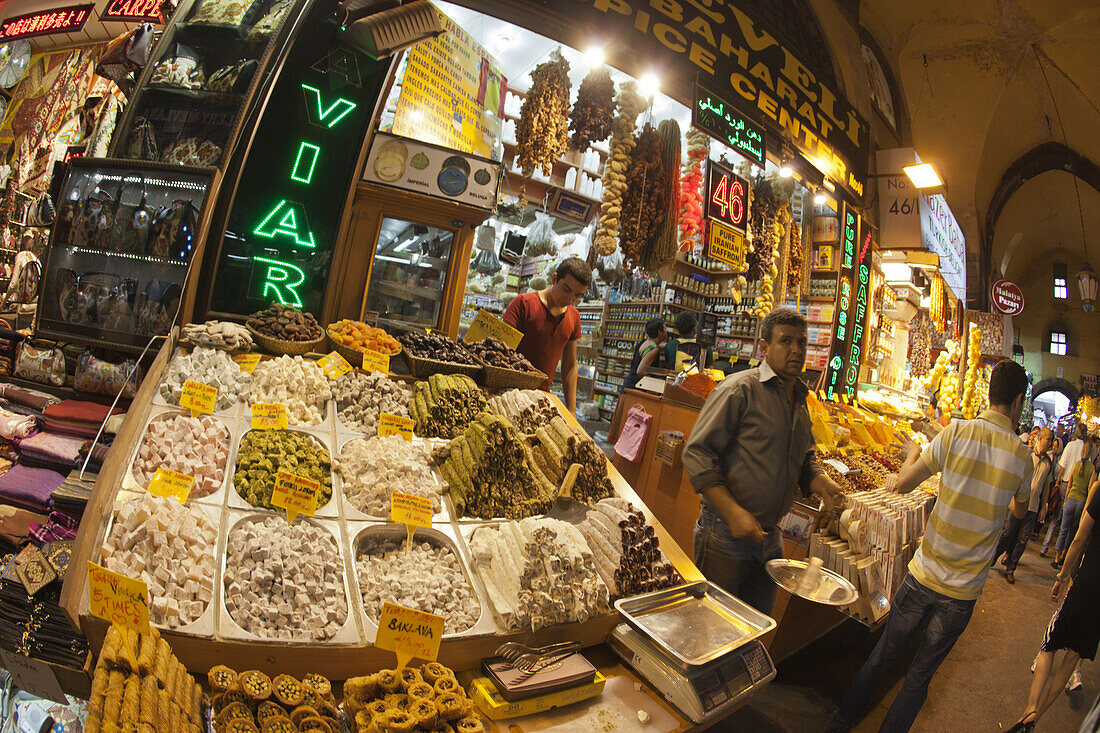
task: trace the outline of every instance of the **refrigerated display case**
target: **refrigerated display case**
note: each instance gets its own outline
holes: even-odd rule
[[[385,318],[430,327],[437,327],[442,309],[443,292],[447,284],[447,271],[455,239],[455,231],[391,217],[383,217],[376,246],[366,300],[366,310],[386,314]]]
[[[39,336],[83,344],[139,352],[152,337],[167,335],[180,303],[189,269],[202,240],[202,222],[217,172],[213,169],[161,165],[105,159],[76,159],[71,163],[61,188],[57,217],[45,258],[42,289],[34,329]]]

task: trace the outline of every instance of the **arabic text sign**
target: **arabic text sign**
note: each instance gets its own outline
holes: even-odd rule
[[[765,129],[743,113],[735,106],[697,82],[692,110],[692,124],[741,154],[760,165],[764,165],[766,153]]]

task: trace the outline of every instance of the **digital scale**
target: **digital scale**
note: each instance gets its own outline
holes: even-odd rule
[[[617,601],[616,608],[626,621],[613,629],[608,643],[618,656],[641,675],[673,705],[696,724],[704,724],[741,706],[775,677],[776,670],[759,637],[776,628],[774,621],[708,581],[693,583]]]

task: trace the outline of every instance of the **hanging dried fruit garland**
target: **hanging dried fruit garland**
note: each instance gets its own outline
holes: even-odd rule
[[[627,186],[626,171],[630,161],[629,155],[635,144],[633,133],[638,115],[645,109],[646,101],[637,91],[636,82],[628,81],[621,86],[616,101],[616,116],[612,123],[611,148],[602,179],[604,190],[601,206],[601,214],[594,241],[594,250],[598,256],[608,256],[614,253],[618,243],[622,198]]]
[[[619,243],[628,267],[638,264],[643,249],[650,238],[654,236],[667,213],[668,203],[662,164],[662,136],[647,122],[637,137],[637,142],[631,154],[626,176],[627,187],[623,197]]]
[[[539,167],[546,176],[551,175],[553,163],[564,153],[568,144],[570,83],[568,76],[570,67],[559,51],[555,50],[548,61],[538,65],[532,73],[532,84],[522,105],[516,132],[517,144],[516,164],[521,170],[524,176],[528,177]]]
[[[773,231],[774,224],[780,208],[778,198],[770,181],[760,175],[751,183],[752,195],[750,209],[751,246],[747,259],[748,269],[746,274],[749,281],[759,281],[769,272],[775,250],[774,241],[769,248],[769,233]]]
[[[601,66],[591,70],[580,85],[577,100],[572,110],[569,129],[573,132],[571,139],[571,148],[581,152],[587,151],[591,143],[604,140],[610,135],[615,106],[614,98],[615,88],[607,67]]]
[[[691,251],[695,246],[697,237],[702,234],[703,226],[702,187],[702,163],[709,155],[709,138],[705,133],[692,127],[687,133],[687,160],[684,164],[680,183],[679,208],[680,250]]]
[[[666,211],[671,202],[679,201],[681,146],[680,127],[676,121],[669,119],[661,122],[658,126],[658,132],[661,137],[661,185],[664,190],[664,205],[661,210]],[[641,257],[641,266],[649,272],[656,272],[663,267],[674,262],[678,246],[677,239],[678,227],[677,218],[667,213],[655,234],[643,249]]]
[[[790,208],[782,207],[775,216],[770,227],[765,230],[763,251],[769,257],[764,260],[765,268],[759,283],[759,292],[755,304],[755,316],[762,318],[772,311],[775,303],[774,282],[778,276],[779,244],[782,238],[786,233],[791,221]]]
[[[800,226],[794,222],[793,215],[788,229],[789,245],[788,249],[787,278],[787,289],[797,291],[801,284],[804,264],[804,254],[802,242],[802,231]]]
[[[942,333],[946,330],[947,323],[946,318],[946,299],[944,287],[944,280],[938,272],[933,274],[930,289],[930,303],[929,314],[936,330]]]

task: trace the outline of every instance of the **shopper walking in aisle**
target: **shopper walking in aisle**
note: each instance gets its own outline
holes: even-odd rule
[[[818,467],[806,400],[808,389],[800,379],[807,351],[807,322],[798,312],[782,309],[768,314],[762,321],[760,347],[765,361],[758,367],[729,376],[716,387],[702,407],[683,454],[683,463],[694,489],[702,495],[702,506],[694,532],[694,560],[704,576],[764,613],[772,612],[777,587],[765,570],[767,560],[783,557],[779,519],[789,510],[798,489],[820,495],[825,513],[831,513],[841,489]]]
[[[1005,577],[1009,584],[1015,584],[1014,573],[1033,533],[1035,522],[1045,496],[1045,491],[1050,481],[1052,464],[1050,459],[1046,454],[1053,435],[1048,428],[1042,428],[1032,441],[1030,446],[1033,471],[1030,486],[1030,497],[1026,514],[1020,519],[1009,513],[993,557],[993,563],[1004,554]]]
[[[1100,615],[1096,610],[1096,601],[1100,596],[1100,541],[1091,538],[1100,517],[1100,491],[1092,490],[1088,498],[1087,509],[1081,516],[1079,526],[1068,549],[1063,567],[1058,574],[1051,592],[1051,600],[1057,600],[1071,578],[1073,582],[1059,609],[1054,614],[1045,634],[1035,666],[1033,678],[1023,716],[1010,730],[1014,733],[1030,732],[1040,718],[1053,704],[1074,673],[1079,674],[1080,659],[1094,660],[1100,639]],[[1055,673],[1055,652],[1066,650]]]
[[[862,718],[874,695],[926,618],[929,622],[909,671],[879,730],[899,733],[910,729],[927,696],[929,682],[966,627],[988,575],[996,543],[1007,509],[1019,520],[1027,514],[1033,465],[1027,447],[1021,444],[1012,427],[1018,422],[1028,384],[1026,370],[1014,361],[1004,359],[993,368],[989,384],[989,408],[972,421],[953,421],[922,451],[912,444],[897,481],[898,492],[907,493],[936,473],[941,473],[940,492],[920,545],[894,600],[883,634],[826,728],[832,732],[847,731]]]
[[[1046,517],[1047,523],[1046,535],[1042,544],[1040,556],[1044,558],[1048,556],[1051,546],[1059,535],[1062,520],[1063,504],[1067,492],[1069,475],[1072,468],[1084,455],[1087,432],[1084,424],[1077,424],[1074,433],[1074,439],[1064,446],[1057,464],[1058,468],[1056,480],[1047,507]],[[1089,452],[1090,461],[1092,456]]]
[[[623,390],[635,387],[642,377],[646,376],[649,367],[658,368],[662,362],[661,357],[663,351],[662,346],[668,338],[664,320],[660,318],[652,318],[645,324],[645,331],[647,338],[638,344],[634,351],[629,372],[624,381]]]
[[[513,299],[503,314],[504,321],[524,334],[517,350],[549,378],[539,388],[549,391],[560,361],[565,406],[572,413],[576,413],[577,360],[577,342],[581,336],[579,312],[575,306],[592,282],[591,268],[582,260],[572,256],[559,263],[553,276],[551,286],[545,289],[522,294]]]
[[[1091,457],[1094,437],[1086,435],[1081,459],[1076,462],[1070,470],[1070,474],[1067,484],[1067,493],[1064,501],[1061,526],[1056,545],[1056,558],[1051,564],[1055,569],[1062,569],[1068,547],[1077,530],[1094,476],[1094,469]]]

